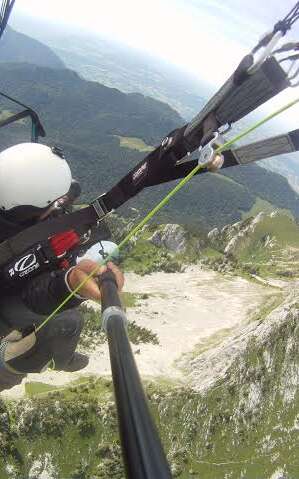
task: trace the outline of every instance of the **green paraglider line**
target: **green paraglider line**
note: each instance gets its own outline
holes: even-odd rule
[[[116,249],[87,276],[59,305],[35,330],[37,332],[43,328],[80,290],[88,281],[99,273],[101,267],[109,261],[113,259],[113,252],[122,248],[131,240],[133,236],[141,230],[143,226],[145,226],[170,200],[182,187],[189,182],[196,173],[205,168],[205,165],[197,165],[194,169],[173,188],[144,218],[139,224],[137,224],[119,244]],[[250,127],[226,142],[215,150],[215,155],[219,154],[230,147],[230,146],[275,117],[293,106],[299,102],[299,97],[274,112],[268,115]]]

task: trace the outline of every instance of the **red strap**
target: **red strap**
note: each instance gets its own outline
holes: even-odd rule
[[[67,270],[70,268],[70,262],[66,259],[62,259],[59,264],[59,266],[61,269],[66,271]]]
[[[80,239],[79,235],[73,230],[70,230],[65,232],[57,234],[51,237],[49,241],[52,248],[56,256],[59,257],[63,256],[64,254],[75,246],[79,243]]]

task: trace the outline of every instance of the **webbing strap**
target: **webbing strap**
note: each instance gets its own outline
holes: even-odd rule
[[[211,112],[215,113],[216,118],[220,125],[229,124],[235,122],[243,117],[289,86],[289,82],[286,74],[274,57],[270,57],[251,75],[246,74],[248,65],[246,61],[242,72],[238,72],[236,81],[236,71],[212,98],[196,117],[190,122],[185,132],[185,136],[188,141],[202,128],[202,124],[205,119]]]
[[[184,141],[184,133],[187,125],[186,125],[169,133],[159,146],[155,150],[151,152],[141,161],[126,175],[109,191],[103,197],[106,206],[109,210],[116,209],[138,193],[146,187],[160,184],[160,178],[165,175],[170,174],[178,161],[186,156],[189,150],[188,146]]]
[[[39,223],[26,229],[12,237],[4,241],[0,245],[0,266],[5,264],[15,257],[21,254],[35,244],[46,240],[55,234],[67,231],[69,229],[75,229],[82,225],[87,226],[96,224],[99,218],[93,206],[89,206],[78,211]],[[102,239],[110,239],[110,233],[108,228],[104,222],[100,222],[99,227],[102,234]]]
[[[294,152],[299,150],[299,129],[298,129],[288,133],[280,135],[267,139],[255,142],[245,146],[235,149],[231,152],[235,158],[238,164],[245,164],[280,155]]]
[[[223,168],[254,162],[271,157],[294,152],[299,151],[299,129],[293,131],[249,144],[235,149],[223,151],[222,154],[224,158]],[[146,187],[154,186],[185,177],[191,171],[197,166],[197,160],[190,160],[177,165],[174,161],[161,159],[158,154],[158,148],[155,155],[153,153],[139,164],[134,171],[141,169],[146,162],[148,165],[144,167],[145,177],[139,185],[140,190]],[[132,172],[131,172],[108,193],[103,197],[106,203],[106,196],[109,200],[109,207],[116,208],[118,204],[122,204],[131,192],[133,197],[136,193],[134,189],[130,189],[130,181],[132,181]],[[196,174],[201,174],[209,172],[208,168],[202,168]],[[155,161],[159,162],[156,168],[152,167],[151,162]]]
[[[249,76],[242,85],[235,87],[231,93],[224,100],[219,106],[215,112],[217,120],[222,124],[229,123],[234,123],[256,109],[270,99],[289,86],[289,82],[286,74],[274,57],[269,57],[254,74]]]

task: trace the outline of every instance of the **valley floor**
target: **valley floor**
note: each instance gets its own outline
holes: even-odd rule
[[[127,310],[128,319],[156,333],[159,341],[159,345],[147,344],[133,345],[133,349],[140,373],[143,378],[163,378],[183,382],[186,376],[179,366],[179,359],[188,354],[192,354],[192,350],[203,341],[207,341],[217,335],[226,334],[230,328],[234,328],[249,321],[254,315],[256,311],[261,310],[268,302],[279,298],[282,290],[266,285],[248,281],[242,277],[226,276],[197,266],[187,267],[184,273],[155,273],[145,276],[139,276],[133,273],[126,273],[125,292],[142,294],[145,299],[138,300],[138,305]],[[77,373],[70,373],[47,371],[39,375],[33,374],[29,375],[27,381],[37,381],[62,387],[66,384],[82,376],[93,375],[103,376],[110,375],[110,365],[107,344],[102,344],[89,352],[90,362],[87,368]],[[1,394],[5,397],[16,398],[24,395],[24,384]],[[92,307],[99,307],[93,303]]]

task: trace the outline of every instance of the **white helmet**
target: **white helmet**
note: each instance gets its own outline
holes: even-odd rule
[[[61,197],[67,193],[71,185],[72,177],[70,169],[61,152],[58,148],[51,148],[42,144],[32,143],[22,143],[9,148],[0,153],[0,209],[7,211],[20,206],[29,206],[37,208],[46,208],[57,199]]]

